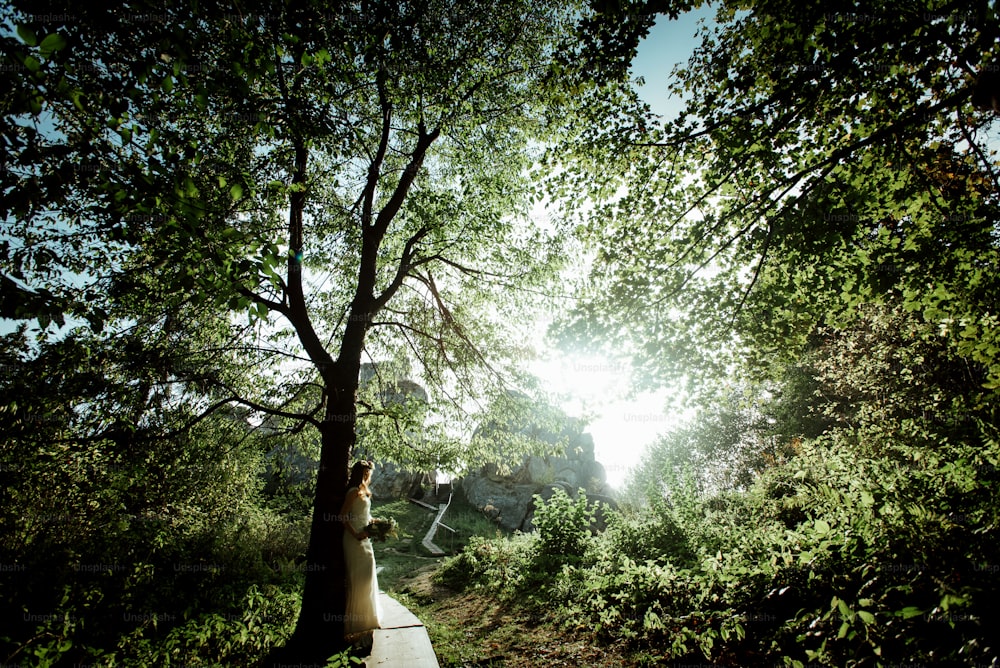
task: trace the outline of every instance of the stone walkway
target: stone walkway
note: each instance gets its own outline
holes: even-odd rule
[[[366,668],[377,666],[384,668],[440,668],[425,627],[421,621],[405,607],[384,592],[379,592],[382,609],[382,628],[374,632],[372,652],[365,660]]]

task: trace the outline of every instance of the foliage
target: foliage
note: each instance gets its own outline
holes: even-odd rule
[[[594,520],[595,507],[589,503],[583,489],[579,490],[575,499],[571,498],[562,488],[556,487],[548,500],[544,500],[540,495],[535,495],[535,510],[532,520],[538,531],[538,551],[540,556],[556,560],[563,563],[570,562],[581,556],[586,550],[590,541],[590,528]]]
[[[505,537],[498,532],[495,538],[472,536],[465,547],[458,555],[447,560],[435,577],[441,582],[460,589],[472,584],[507,597],[516,597],[522,594],[537,602],[542,600],[532,595],[540,581],[558,572],[566,565],[580,562],[592,543],[591,526],[594,520],[595,507],[587,501],[586,495],[580,490],[576,499],[571,498],[562,488],[556,488],[548,501],[536,494],[533,521],[538,531],[527,534],[516,532],[513,536]]]
[[[689,62],[677,68],[663,85],[687,103],[682,115],[646,125],[644,136],[632,125],[593,125],[586,140],[565,149],[567,168],[553,180],[553,190],[571,209],[587,191],[599,200],[578,208],[579,230],[596,257],[583,302],[558,334],[568,344],[608,339],[633,353],[646,382],[656,384],[666,375],[686,377],[693,392],[710,392],[737,367],[759,378],[797,358],[818,325],[842,326],[854,320],[861,304],[898,303],[944,337],[953,353],[968,360],[992,392],[996,389],[998,349],[992,304],[997,302],[996,167],[988,141],[996,113],[988,103],[995,85],[997,14],[986,2],[967,7],[944,1],[916,3],[905,8],[878,2],[858,11],[837,11],[824,2],[721,4]]]
[[[758,472],[773,463],[778,449],[770,435],[765,415],[745,398],[731,393],[712,405],[699,409],[688,422],[661,435],[646,450],[642,460],[624,493],[638,503],[657,503],[667,495],[688,487],[680,484],[680,480],[690,478],[692,493],[701,494],[748,486]]]
[[[733,441],[719,445],[728,405],[713,407],[720,421],[700,420],[654,447],[635,479],[630,498],[638,502],[616,516],[582,556],[559,569],[540,570],[527,606],[539,599],[557,602],[557,618],[579,630],[591,629],[602,642],[627,641],[636,653],[666,661],[713,661],[743,665],[897,665],[903,662],[987,665],[996,658],[987,634],[997,618],[990,601],[996,596],[997,533],[1000,521],[993,499],[1000,454],[994,406],[982,401],[981,376],[918,316],[894,305],[871,306],[857,312],[857,324],[820,330],[803,359],[765,385],[771,392],[743,410],[757,416],[749,444],[774,443],[781,448],[743,490],[709,489],[691,465],[702,452],[733,454]],[[474,577],[493,572],[488,559],[507,558],[505,545],[479,551]]]
[[[647,659],[739,665],[991,665],[998,660],[988,631],[995,626],[998,513],[992,498],[997,482],[997,304],[996,162],[987,138],[995,125],[998,16],[991,5],[927,2],[905,8],[876,3],[860,12],[839,12],[822,3],[722,5],[691,60],[675,72],[671,90],[689,101],[686,112],[658,127],[640,114],[582,129],[563,150],[564,166],[548,183],[566,211],[578,213],[578,231],[595,258],[582,303],[554,332],[568,345],[612,345],[631,351],[646,383],[686,376],[702,402],[698,421],[661,439],[638,476],[632,497],[643,502],[613,521],[576,562],[542,573],[539,585],[557,616],[610,642],[625,640]],[[509,547],[493,544],[477,553],[474,574],[490,573],[497,560],[509,560]]]
[[[186,302],[203,306],[217,319],[249,318],[248,345],[229,340],[265,392],[227,384],[237,403],[311,423],[348,329],[363,327],[365,355],[382,366],[377,382],[359,397],[366,448],[381,448],[377,456],[413,464],[455,463],[464,445],[440,424],[462,419],[468,400],[529,387],[511,362],[526,355],[506,325],[522,321],[530,298],[560,267],[558,234],[525,223],[533,187],[525,172],[536,150],[573,112],[574,98],[561,91],[575,66],[550,67],[556,49],[573,30],[573,6],[508,1],[491,7],[489,16],[456,3],[432,1],[413,6],[342,7],[332,14],[323,2],[279,9],[266,2],[232,8],[179,2],[152,15],[140,3],[112,17],[102,8],[81,7],[53,17],[16,2],[5,10],[4,71],[14,92],[3,110],[10,161],[3,171],[4,270],[20,295],[50,295],[60,314],[100,329],[155,302],[167,315]],[[433,389],[438,421],[422,421],[423,409],[379,400],[405,374]],[[362,356],[358,338],[351,334],[351,355]],[[53,336],[45,314],[38,336]],[[29,308],[17,317],[38,320]]]
[[[211,348],[226,329],[206,325],[196,309],[180,310],[171,324],[135,324],[131,333],[105,340],[77,329],[58,340],[29,344],[22,329],[2,338],[7,372],[0,380],[5,438],[0,450],[3,501],[0,561],[3,565],[3,655],[17,660],[131,663],[182,654],[194,660],[246,663],[259,660],[290,634],[300,577],[307,530],[298,516],[267,509],[281,505],[262,497],[262,468],[267,451],[283,436],[259,432],[238,411],[201,414],[211,379],[230,379],[235,365]]]
[[[532,567],[536,551],[536,537],[530,534],[516,534],[510,538],[499,537],[492,539],[473,536],[460,554],[447,560],[435,577],[440,582],[459,589],[472,585],[509,597],[524,589],[532,573]]]
[[[64,661],[99,661],[101,665],[160,665],[183,656],[187,663],[256,663],[287,639],[292,630],[298,610],[302,571],[299,566],[305,547],[304,534],[292,548],[276,548],[272,531],[284,531],[284,520],[273,518],[271,527],[246,521],[188,535],[192,518],[172,517],[173,531],[160,529],[151,545],[147,537],[119,529],[110,530],[106,544],[75,542],[76,557],[70,564],[60,552],[48,556],[45,562],[20,557],[21,577],[16,586],[5,586],[4,655],[16,658],[32,656],[43,665],[57,657]],[[50,539],[49,546],[67,550]]]
[[[152,505],[184,505],[183,530],[210,542],[203,513],[219,499],[198,503],[173,487],[175,469],[188,470],[213,435],[208,425],[239,432],[249,422],[304,452],[320,440],[299,644],[315,658],[331,649],[324,624],[343,581],[336,522],[348,463],[359,433],[373,456],[411,466],[455,468],[491,456],[489,439],[466,439],[463,429],[470,407],[504,403],[510,388],[535,391],[519,367],[527,355],[516,329],[556,277],[562,261],[561,226],[537,227],[528,218],[536,188],[528,172],[539,153],[577,116],[580,92],[601,96],[571,57],[581,4],[506,0],[481,8],[447,0],[375,4],[170,2],[162,7],[132,0],[114,7],[82,4],[42,13],[30,2],[11,0],[0,9],[0,77],[9,93],[0,104],[0,278],[2,314],[21,321],[20,340],[10,347],[11,362],[43,369],[47,406],[28,420],[13,383],[0,409],[18,430],[23,451],[40,444],[45,457],[116,458],[135,455],[120,489],[94,484],[94,505],[119,511],[137,481],[164,480],[163,494]],[[230,475],[235,486],[255,479],[253,465],[190,477],[205,484]],[[404,375],[431,389],[431,402],[398,400]],[[278,483],[270,507],[296,513],[302,495]],[[67,355],[62,369],[49,366],[54,348]],[[49,420],[44,435],[32,436],[32,419]],[[379,367],[372,378],[362,379],[363,360]],[[230,492],[223,485],[204,484],[205,495]],[[163,461],[130,451],[163,451]],[[27,494],[45,489],[36,475]],[[174,538],[151,537],[182,551]],[[75,385],[60,401],[59,385]],[[246,507],[236,502],[223,521]],[[45,442],[58,431],[56,452]]]
[[[862,13],[832,11],[828,3],[723,3],[690,62],[676,71],[671,90],[689,100],[685,114],[660,124],[620,81],[623,63],[660,9],[674,16],[699,2],[545,3],[509,0],[474,9],[446,0],[330,7],[310,0],[291,5],[172,2],[152,15],[143,1],[42,13],[20,0],[1,9],[0,315],[20,323],[0,341],[2,656],[39,663],[253,663],[288,638],[300,603],[299,629],[330,605],[326,586],[338,581],[329,525],[354,440],[381,458],[450,468],[532,446],[525,433],[499,429],[533,399],[517,363],[530,354],[516,330],[558,278],[571,225],[594,259],[581,303],[556,332],[566,341],[631,351],[647,384],[680,374],[705,391],[698,423],[663,437],[636,483],[643,503],[593,537],[587,499],[557,493],[536,508],[537,534],[470,541],[441,571],[446,582],[478,585],[631,645],[652,660],[711,659],[741,665],[859,665],[996,663],[988,631],[996,627],[998,415],[1000,364],[996,162],[989,142],[1000,100],[997,12],[988,2],[874,3]],[[286,451],[321,459],[315,487],[260,480],[266,462]],[[544,181],[559,215],[545,229],[528,221]],[[488,405],[485,425],[469,440],[461,436],[470,406]],[[403,387],[404,376],[432,388],[427,402]]]
[[[819,328],[806,351],[794,366],[794,372],[808,375],[811,392],[800,395],[801,385],[777,381],[775,398],[766,409],[785,430],[784,436],[817,435],[815,428],[802,428],[807,421],[818,421],[827,427],[868,426],[912,420],[962,439],[974,437],[977,432],[976,420],[996,421],[995,410],[985,398],[982,387],[986,379],[985,369],[971,360],[957,355],[948,340],[921,316],[907,311],[901,304],[891,302],[880,305],[872,304],[857,308],[851,325]]]
[[[594,630],[605,641],[625,640],[645,652],[655,652],[664,660],[728,659],[741,663],[851,665],[855,661],[887,666],[902,662],[989,662],[994,658],[985,634],[997,617],[991,603],[997,592],[993,575],[999,555],[994,538],[1000,518],[988,492],[996,483],[1000,442],[987,432],[976,445],[895,445],[890,453],[884,447],[890,432],[873,429],[863,432],[843,430],[807,443],[797,457],[764,473],[748,492],[730,497],[701,497],[679,513],[666,506],[618,519],[577,562],[544,575],[540,599],[557,602],[564,623]],[[518,542],[483,541],[457,558],[449,568],[500,589],[501,566],[510,568],[513,553],[523,555],[517,565],[527,569],[526,550],[517,550]],[[675,538],[686,542],[687,554],[676,556],[665,543],[650,548],[644,529],[660,520],[667,511]]]
[[[157,623],[145,624],[121,640],[115,654],[100,658],[109,665],[123,664],[166,665],[175,662],[185,665],[209,661],[226,665],[251,665],[261,660],[275,645],[280,646],[291,634],[300,601],[299,594],[285,592],[274,586],[261,589],[250,587],[236,612],[206,614],[177,625],[164,635],[155,633]]]
[[[609,515],[609,527],[601,542],[613,553],[624,555],[639,563],[652,562],[671,563],[679,565],[690,565],[695,556],[688,537],[675,513],[665,507],[660,512],[652,513],[636,509],[624,510]]]
[[[880,2],[850,12],[814,3],[722,3],[691,59],[664,85],[687,102],[682,115],[661,121],[630,115],[617,124],[589,125],[563,151],[565,168],[548,181],[595,259],[580,304],[554,331],[566,345],[610,345],[630,352],[645,384],[683,377],[702,408],[697,422],[662,438],[638,477],[633,495],[646,504],[615,523],[578,567],[566,569],[549,585],[569,615],[580,613],[608,639],[625,638],[670,660],[707,658],[737,665],[989,664],[997,659],[985,634],[995,617],[988,602],[994,594],[996,511],[988,502],[995,480],[999,357],[994,310],[998,299],[997,164],[988,139],[996,124],[998,15],[989,3],[922,2],[905,8]],[[748,475],[706,485],[708,461]],[[746,491],[719,493],[735,483]]]

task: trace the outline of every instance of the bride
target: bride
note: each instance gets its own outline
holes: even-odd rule
[[[347,575],[347,602],[344,628],[346,638],[351,639],[364,633],[380,627],[381,611],[378,598],[378,585],[372,544],[365,529],[372,521],[370,510],[371,505],[369,485],[373,466],[371,462],[357,461],[351,470],[345,502],[340,515],[344,526],[343,545]]]

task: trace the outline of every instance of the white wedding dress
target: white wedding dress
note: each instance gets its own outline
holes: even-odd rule
[[[378,596],[379,591],[376,572],[373,547],[370,539],[358,540],[347,529],[343,533],[343,543],[347,577],[347,603],[345,621],[345,637],[381,627],[380,626],[381,611]],[[352,500],[348,507],[348,522],[356,532],[361,532],[371,521],[370,509],[371,505],[370,497],[364,495],[358,496],[358,489],[354,486],[348,490],[347,495]]]

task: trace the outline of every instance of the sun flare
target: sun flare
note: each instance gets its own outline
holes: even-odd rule
[[[640,462],[646,448],[659,435],[680,422],[685,416],[667,409],[668,401],[675,393],[668,389],[640,393],[632,397],[627,397],[632,381],[631,365],[625,360],[594,355],[570,354],[534,363],[533,372],[542,382],[543,388],[552,394],[557,405],[571,416],[588,419],[587,431],[594,437],[595,457],[605,468],[608,484],[619,490],[627,481],[630,473]]]

